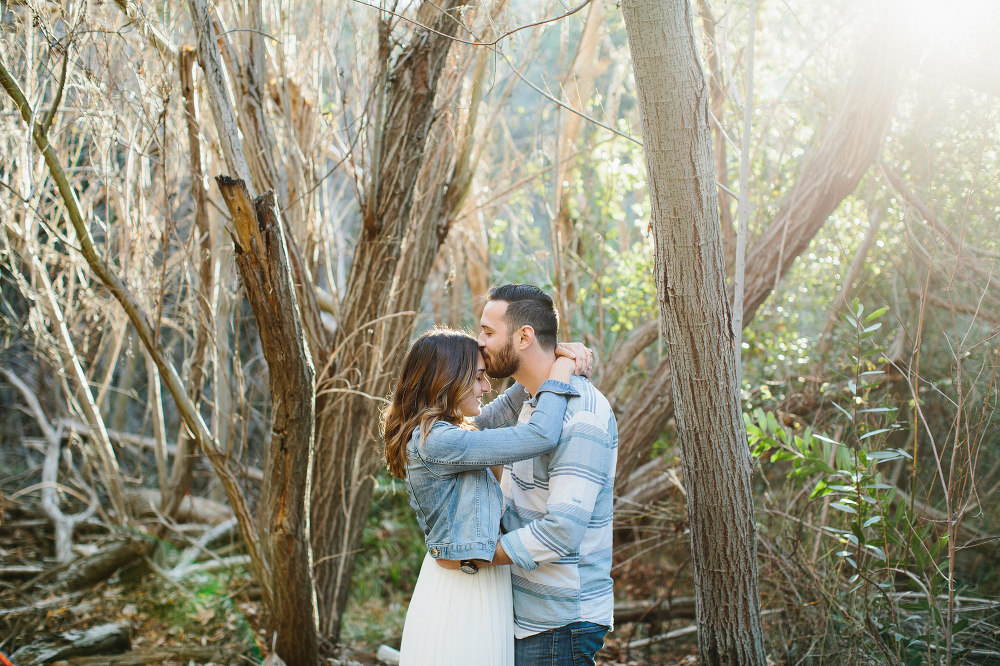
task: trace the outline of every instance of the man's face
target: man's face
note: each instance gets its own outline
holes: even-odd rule
[[[489,301],[485,306],[481,319],[481,333],[477,340],[485,363],[487,375],[494,378],[507,378],[518,371],[520,363],[520,358],[514,345],[513,336],[513,331],[509,331],[507,323],[504,318],[508,305],[506,301]]]

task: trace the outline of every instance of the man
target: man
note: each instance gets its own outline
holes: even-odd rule
[[[571,386],[577,396],[569,398],[560,442],[553,451],[537,458],[505,466],[501,484],[508,503],[502,521],[504,530],[492,564],[511,564],[515,627],[515,666],[592,664],[607,631],[613,627],[613,584],[610,576],[612,541],[612,501],[618,440],[616,420],[607,400],[585,377],[573,376]],[[551,298],[535,286],[515,284],[496,287],[489,292],[481,320],[479,342],[489,377],[512,377],[518,383],[490,405],[477,420],[479,427],[499,427],[528,419],[535,404],[535,395],[554,361],[559,321]],[[511,418],[519,400],[524,400],[518,419]]]

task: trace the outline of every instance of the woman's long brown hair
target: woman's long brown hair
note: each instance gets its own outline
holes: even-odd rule
[[[406,445],[419,424],[421,441],[427,436],[434,422],[441,420],[457,425],[465,425],[465,419],[459,409],[459,403],[472,391],[476,377],[479,353],[477,340],[467,333],[443,328],[435,328],[421,335],[413,344],[405,358],[396,389],[382,416],[382,434],[385,441],[385,458],[390,473],[397,478],[405,478],[407,461]]]

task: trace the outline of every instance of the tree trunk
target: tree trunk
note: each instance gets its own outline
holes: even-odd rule
[[[312,357],[301,328],[299,310],[281,221],[273,190],[252,201],[242,181],[219,177],[217,181],[232,216],[237,263],[248,298],[254,310],[264,355],[268,363],[271,401],[271,439],[265,455],[260,517],[261,552],[275,582],[270,603],[272,629],[277,632],[276,653],[287,663],[309,665],[317,663],[318,655],[315,596],[313,584],[309,508],[315,420],[315,374]]]
[[[883,21],[875,29],[876,38],[867,40],[860,54],[841,107],[828,126],[814,153],[786,197],[779,211],[748,253],[746,264],[743,318],[744,326],[748,325],[757,310],[843,199],[853,191],[878,154],[885,128],[894,107],[905,60],[902,50]],[[625,412],[620,422],[619,465],[617,478],[624,481],[635,467],[645,461],[653,444],[662,432],[672,410],[672,399],[669,394],[661,402],[659,416],[631,411]],[[668,383],[661,373],[671,373],[670,365],[664,362],[637,392],[639,396]]]
[[[691,9],[687,0],[628,0],[622,6],[635,72],[649,182],[655,250],[655,273],[665,340],[669,350],[675,410],[687,492],[698,625],[699,661],[705,664],[764,664],[766,660],[761,626],[751,474],[752,468],[741,412],[731,308],[725,284],[725,269],[712,150],[708,90],[694,40]]]
[[[206,377],[205,366],[208,353],[209,331],[216,326],[211,305],[214,288],[212,265],[212,243],[208,212],[208,194],[205,184],[193,73],[193,66],[197,59],[197,51],[190,47],[183,47],[179,53],[179,68],[184,105],[184,113],[188,135],[191,172],[192,196],[195,206],[195,223],[192,233],[197,234],[199,275],[198,286],[198,313],[196,341],[189,374],[188,393],[195,408],[200,410],[202,388]],[[177,447],[168,490],[164,494],[161,509],[165,516],[173,519],[190,487],[196,458],[186,426],[181,426],[177,436]]]
[[[381,108],[376,114],[374,164],[363,213],[363,224],[343,302],[338,330],[320,377],[317,398],[317,440],[312,497],[313,546],[321,631],[329,637],[338,638],[349,592],[355,556],[370,507],[374,476],[381,461],[378,451],[375,407],[387,392],[398,354],[407,342],[412,318],[396,297],[402,280],[422,280],[448,229],[413,230],[417,237],[407,244],[407,253],[423,255],[405,275],[398,275],[403,243],[410,231],[415,185],[426,158],[425,144],[435,114],[434,99],[465,0],[448,0],[442,6],[426,0],[417,14],[434,30],[417,30],[394,63],[385,62],[384,79],[375,93]],[[381,25],[382,58],[389,59],[388,25]],[[419,305],[420,291],[410,290],[415,295],[415,305]]]
[[[356,553],[370,507],[372,481],[379,465],[375,408],[387,391],[398,353],[408,340],[413,311],[418,307],[429,266],[448,231],[451,217],[443,225],[437,216],[426,216],[414,225],[413,207],[416,185],[428,159],[426,145],[432,122],[439,116],[433,103],[465,0],[451,0],[443,5],[427,1],[418,9],[418,25],[431,25],[431,30],[417,30],[393,61],[388,22],[380,25],[381,72],[374,93],[371,181],[366,185],[361,234],[339,308],[337,332],[331,337],[322,325],[317,297],[307,266],[292,235],[285,229],[287,261],[295,282],[300,332],[312,354],[317,372],[315,399],[315,454],[310,467],[316,482],[311,489],[310,523],[321,632],[336,640],[347,600]],[[223,37],[223,55],[236,85],[240,114],[235,114],[226,94],[213,23],[203,0],[191,0],[192,16],[202,29],[199,51],[209,99],[229,170],[250,186],[250,177],[260,187],[282,181],[265,149],[262,159],[247,160],[237,128],[246,134],[271,134],[271,128],[262,115],[262,59],[252,55],[245,67]],[[259,329],[272,326],[276,311],[254,307]],[[250,147],[273,145],[273,138],[256,137]],[[283,574],[275,571],[275,587],[283,585]],[[261,566],[280,566],[265,555]],[[254,13],[249,23],[259,26],[260,16]],[[281,396],[272,394],[276,409]]]

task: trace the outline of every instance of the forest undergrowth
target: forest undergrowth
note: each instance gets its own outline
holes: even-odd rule
[[[145,557],[137,558],[108,579],[73,589],[54,560],[54,538],[47,521],[29,493],[30,469],[10,467],[8,458],[3,473],[4,520],[0,528],[0,620],[6,628],[0,649],[8,653],[41,637],[112,623],[125,624],[131,636],[131,661],[109,662],[81,656],[68,663],[260,663],[270,647],[260,589],[246,569],[244,552],[231,526],[175,524]],[[877,550],[893,551],[873,539],[868,542],[868,559],[858,555],[849,524],[821,533],[814,522],[826,503],[810,466],[829,454],[829,446],[796,457],[778,455],[794,446],[809,451],[797,429],[760,410],[761,425],[748,418],[759,456],[757,480],[759,536],[758,545],[763,615],[769,654],[775,664],[941,663],[933,653],[948,615],[941,609],[941,585],[941,567],[947,567],[946,541],[932,522],[913,527],[909,537],[938,545],[921,557],[891,563],[897,572],[889,586]],[[615,577],[618,621],[599,656],[599,664],[696,664],[694,606],[683,479],[676,478],[676,487],[655,505],[621,506],[616,515]],[[407,604],[424,554],[422,538],[401,486],[382,476],[365,533],[340,647],[326,646],[326,664],[375,664],[378,645],[398,647]],[[1000,581],[994,548],[976,547],[957,551],[955,562],[957,616],[951,625],[960,663],[995,664],[1000,657]],[[75,549],[79,556],[90,556],[124,538],[95,518],[80,528]],[[909,525],[906,504],[876,505],[866,520],[880,515],[897,527]],[[853,514],[826,508],[825,521],[832,525]],[[626,600],[649,600],[642,609]],[[821,435],[808,441],[822,446]],[[670,458],[666,443],[660,456]]]

